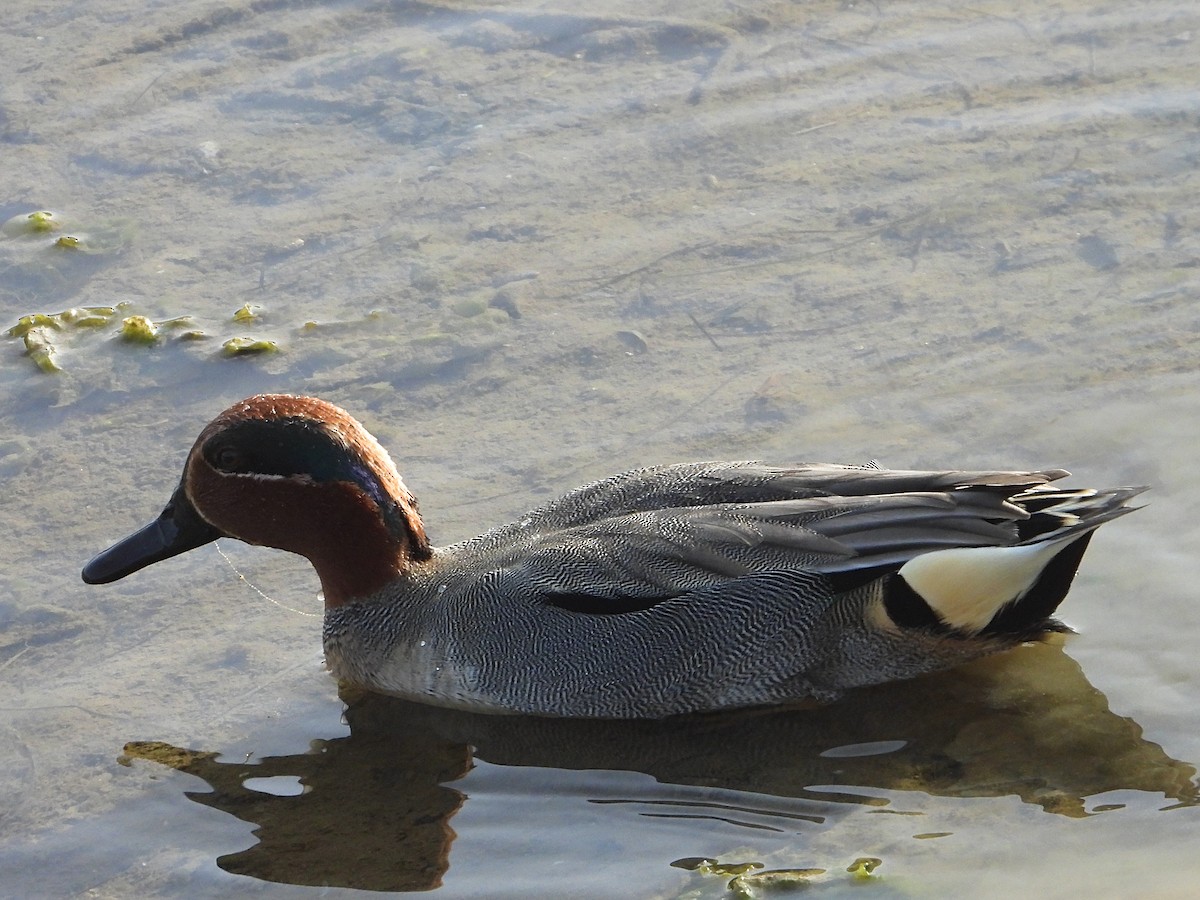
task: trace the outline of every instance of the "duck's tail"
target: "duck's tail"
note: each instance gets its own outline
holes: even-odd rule
[[[1066,627],[1051,618],[1067,593],[1095,528],[1132,510],[1124,504],[1146,488],[1083,489],[1071,490],[1039,484],[1007,498],[1029,516],[1016,522],[1017,542],[1009,546],[961,547],[925,552],[907,561],[889,580],[885,592],[885,607],[896,625],[954,631],[960,634],[1029,639]]]

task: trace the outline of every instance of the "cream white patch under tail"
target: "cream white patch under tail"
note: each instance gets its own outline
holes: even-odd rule
[[[957,548],[927,552],[911,559],[899,569],[899,573],[913,590],[926,602],[946,625],[969,632],[981,632],[1000,609],[1020,599],[1031,588],[1046,566],[1071,541],[1054,541],[1006,547]],[[1072,540],[1080,538],[1081,534],[1072,536]]]

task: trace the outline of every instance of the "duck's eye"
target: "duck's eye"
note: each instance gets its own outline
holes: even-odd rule
[[[209,462],[220,471],[234,472],[247,470],[248,459],[242,451],[231,445],[226,444],[213,448],[208,454]]]

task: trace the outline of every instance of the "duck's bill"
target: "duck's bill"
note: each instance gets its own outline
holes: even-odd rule
[[[181,486],[175,493],[166,507],[156,520],[100,553],[85,565],[82,571],[83,581],[89,584],[102,584],[118,580],[149,565],[172,557],[210,542],[222,536],[221,532],[201,518],[185,495]]]

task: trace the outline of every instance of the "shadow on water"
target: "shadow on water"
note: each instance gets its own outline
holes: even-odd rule
[[[447,869],[455,834],[449,822],[468,798],[448,784],[465,777],[477,759],[501,766],[645,773],[657,781],[640,796],[588,796],[590,803],[633,803],[649,817],[713,816],[746,824],[787,820],[790,826],[828,828],[855,806],[888,807],[887,791],[914,791],[951,798],[1016,796],[1053,814],[1082,818],[1120,805],[1085,806],[1086,798],[1120,789],[1163,794],[1165,810],[1199,803],[1195,766],[1171,758],[1130,719],[1117,715],[1059,646],[1037,645],[941,675],[859,691],[837,705],[814,709],[764,710],[659,721],[617,722],[485,716],[428,707],[378,695],[343,692],[350,736],[315,743],[310,753],[264,758],[256,764],[220,762],[216,753],[185,750],[157,742],[129,743],[124,760],[143,758],[201,777],[212,792],[187,792],[188,798],[257,825],[258,845],[216,860],[224,870],[275,882],[382,890],[435,889]],[[288,797],[255,789],[250,779],[298,780],[303,790]],[[685,797],[664,785],[691,786]]]

